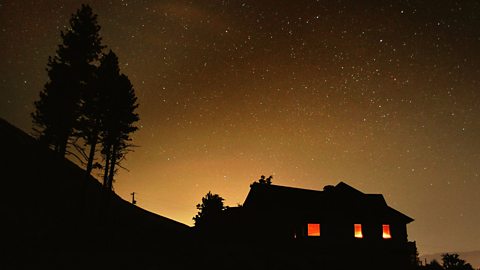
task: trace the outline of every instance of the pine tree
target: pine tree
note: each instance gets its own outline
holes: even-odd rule
[[[118,65],[118,59],[114,53],[110,52],[101,59],[101,63],[96,72],[94,77],[89,86],[84,93],[83,100],[83,115],[80,117],[78,129],[79,130],[78,135],[84,138],[86,143],[90,148],[87,161],[86,174],[89,176],[92,170],[96,151],[96,146],[101,138],[104,123],[108,113],[107,111],[112,97],[114,94],[111,89],[115,87],[120,76],[120,73]]]
[[[99,77],[104,85],[102,92],[103,98],[101,98],[102,102],[101,132],[100,134],[102,146],[102,153],[105,161],[104,170],[104,186],[108,189],[112,189],[116,167],[122,161],[132,145],[128,142],[132,141],[130,135],[138,129],[134,124],[139,120],[139,115],[134,111],[138,108],[137,99],[132,84],[126,75],[119,73],[118,62],[118,58],[111,50],[104,58],[101,65]]]
[[[64,156],[67,150],[68,141],[72,135],[81,114],[82,98],[84,92],[96,69],[95,64],[98,60],[102,49],[101,40],[99,33],[100,27],[97,22],[97,17],[88,5],[83,5],[70,19],[70,27],[65,33],[61,31],[62,44],[59,45],[55,56],[49,58],[47,68],[49,80],[40,94],[40,99],[34,103],[36,110],[32,114],[34,129],[38,134],[39,140],[52,147],[59,155]]]

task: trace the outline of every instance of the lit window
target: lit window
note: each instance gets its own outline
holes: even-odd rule
[[[313,224],[309,223],[307,227],[307,235],[310,236],[320,236],[320,224],[316,223],[317,224]]]
[[[355,238],[363,238],[362,227],[362,225],[360,224],[354,224],[354,234]]]
[[[384,239],[389,239],[391,238],[390,227],[389,225],[382,225],[382,227],[383,235],[382,235]]]

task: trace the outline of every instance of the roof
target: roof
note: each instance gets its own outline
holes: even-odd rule
[[[244,208],[252,210],[264,210],[281,212],[287,215],[300,215],[316,217],[321,216],[327,217],[329,216],[338,219],[363,220],[380,220],[392,222],[411,223],[413,219],[402,213],[388,206],[382,194],[366,194],[358,190],[343,182],[339,182],[336,186],[326,186],[323,191],[305,189],[275,185],[270,185],[255,183],[251,185],[250,191],[244,203]]]

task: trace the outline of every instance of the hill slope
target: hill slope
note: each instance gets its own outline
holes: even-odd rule
[[[183,259],[190,252],[185,248],[190,246],[191,230],[188,226],[139,208],[122,199],[112,192],[105,192],[97,180],[91,177],[87,178],[84,171],[68,160],[55,157],[52,151],[40,145],[33,138],[0,118],[0,138],[3,146],[0,158],[1,178],[0,215],[2,219],[2,245],[9,248],[8,254],[0,264],[7,264],[11,268],[22,268],[30,266],[49,266],[49,268],[107,269],[114,268],[150,268],[179,266]]]

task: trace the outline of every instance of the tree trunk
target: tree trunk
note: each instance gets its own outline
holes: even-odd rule
[[[93,163],[95,155],[95,150],[98,138],[98,137],[95,133],[94,137],[91,142],[90,147],[90,151],[88,160],[86,170],[86,176],[88,177],[91,173],[93,167]]]
[[[66,142],[64,143],[63,141],[59,143],[58,150],[58,155],[61,157],[65,157],[66,151]]]
[[[54,143],[53,145],[54,149],[53,149],[55,154],[58,155],[59,151],[59,144],[58,143]],[[50,144],[47,145],[50,146]]]
[[[115,169],[117,153],[116,153],[118,148],[117,145],[119,143],[115,143],[111,152],[111,155],[110,170],[108,179],[109,183],[109,187],[112,191],[113,189],[113,180]]]
[[[57,142],[57,147],[59,156],[61,157],[65,157],[66,152],[67,148],[68,140],[70,136],[67,134],[62,136],[61,135],[60,141]]]
[[[103,184],[104,188],[109,188],[108,185],[108,181],[109,177],[108,176],[109,172],[110,160],[111,151],[110,148],[112,148],[108,144],[106,148],[105,159],[104,175]]]

